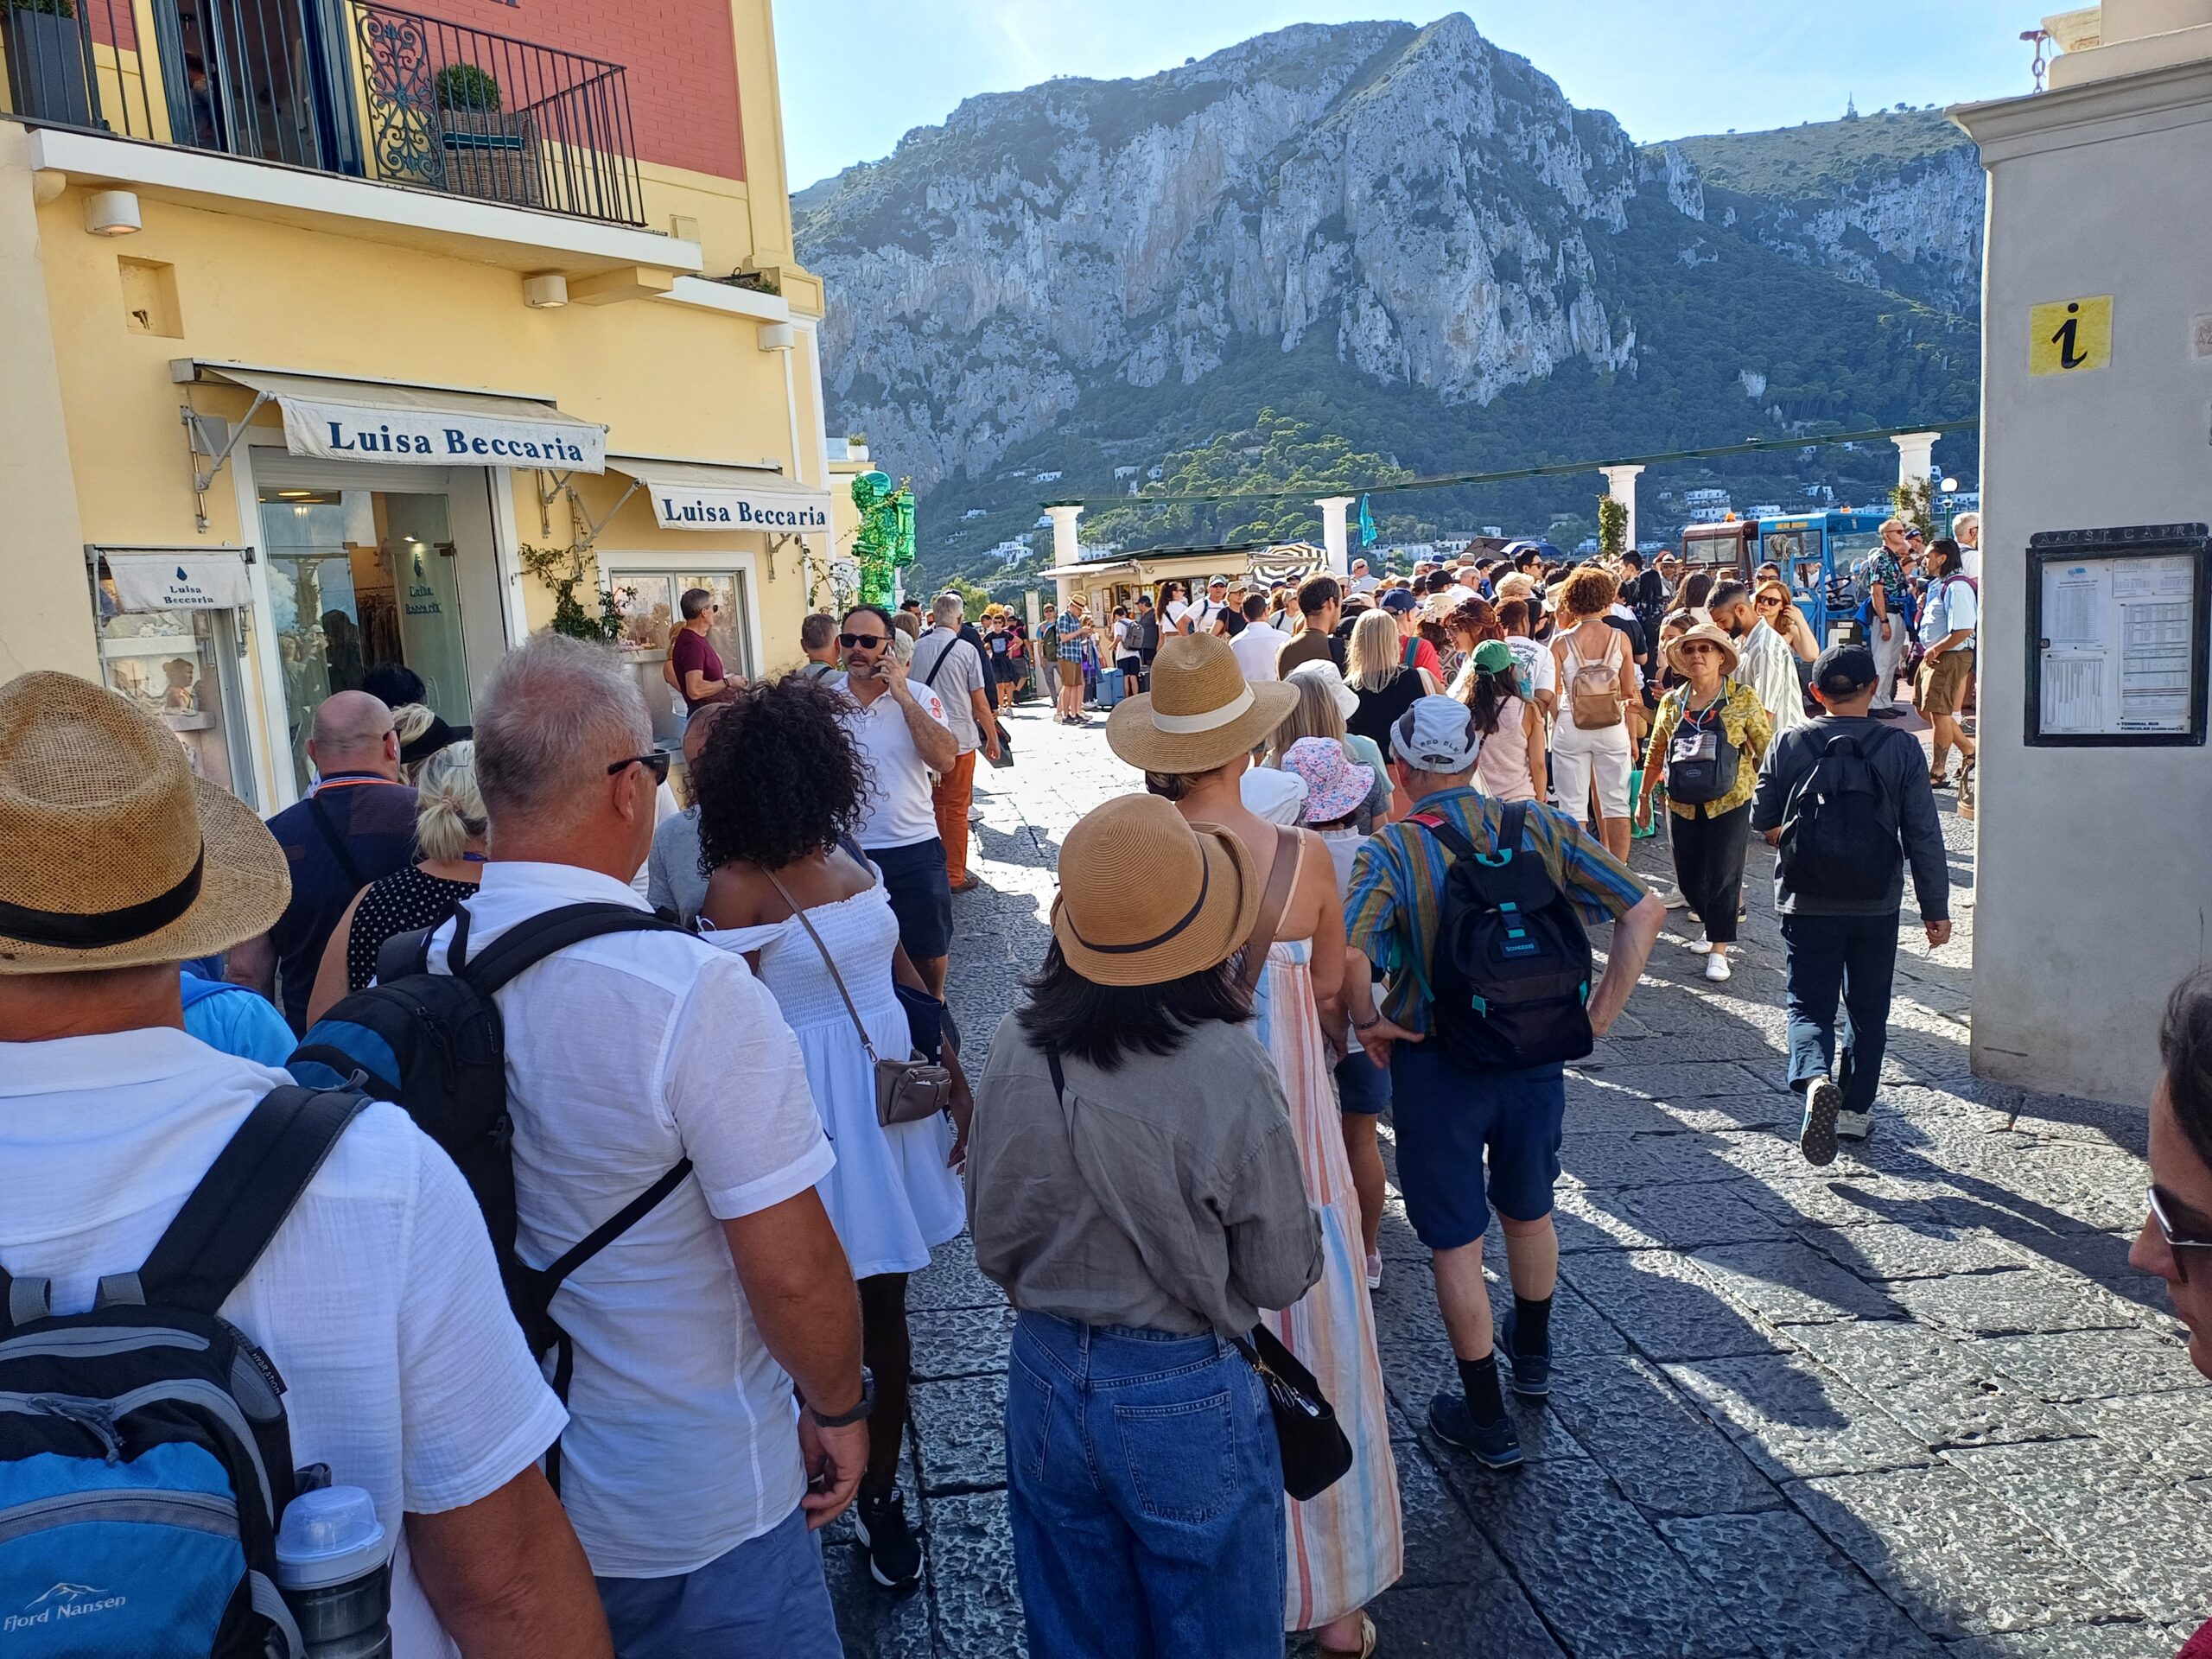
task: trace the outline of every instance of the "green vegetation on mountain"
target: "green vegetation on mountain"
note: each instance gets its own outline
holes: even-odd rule
[[[1937,110],[1878,111],[1853,118],[1763,131],[1696,136],[1671,142],[1694,165],[1705,183],[1750,196],[1792,200],[1818,197],[1871,175],[1895,172],[1915,162],[1971,146],[1971,140]]]

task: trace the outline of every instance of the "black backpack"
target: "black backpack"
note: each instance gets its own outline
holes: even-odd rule
[[[1778,861],[1782,878],[1793,894],[1844,900],[1872,900],[1888,897],[1897,882],[1903,862],[1897,807],[1885,782],[1872,766],[1859,734],[1840,731],[1825,737],[1814,764],[1789,792],[1782,821]],[[1876,741],[1902,734],[1880,730],[1872,734]]]
[[[1432,835],[1452,855],[1426,987],[1433,1011],[1433,1036],[1453,1063],[1473,1072],[1517,1070],[1582,1058],[1592,1051],[1595,1037],[1586,1009],[1592,981],[1592,954],[1582,924],[1539,855],[1522,845],[1529,802],[1506,805],[1497,853],[1481,854],[1460,831],[1434,815],[1417,814],[1408,819]]]
[[[92,1312],[53,1316],[47,1280],[0,1273],[0,1649],[71,1659],[122,1654],[207,1655],[215,1659],[302,1659],[303,1639],[276,1586],[275,1538],[283,1509],[299,1491],[327,1483],[327,1470],[295,1471],[281,1376],[265,1354],[217,1312],[262,1255],[346,1126],[367,1103],[362,1095],[286,1086],[275,1089],[250,1112],[137,1270],[103,1276]]]
[[[296,1080],[327,1086],[351,1086],[397,1103],[454,1160],[483,1211],[510,1304],[533,1354],[555,1356],[554,1387],[565,1403],[574,1357],[568,1338],[549,1312],[563,1281],[656,1208],[691,1173],[690,1160],[683,1160],[550,1265],[539,1269],[523,1262],[516,1251],[517,1209],[502,1026],[494,995],[522,971],[573,944],[620,931],[685,930],[653,912],[616,903],[582,903],[554,909],[512,927],[478,957],[467,957],[468,912],[465,903],[456,908],[446,974],[427,970],[430,929],[396,935],[379,948],[375,985],[340,1000],[311,1027],[287,1065]],[[547,1454],[547,1472],[558,1486],[558,1443]]]

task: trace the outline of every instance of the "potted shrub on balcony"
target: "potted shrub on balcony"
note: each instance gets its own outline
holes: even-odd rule
[[[8,111],[25,118],[80,126],[95,125],[87,54],[75,0],[0,0],[0,64],[4,64]]]
[[[438,70],[433,82],[448,188],[458,194],[518,205],[540,206],[542,193],[534,120],[529,114],[503,112],[500,85],[490,73],[474,64],[457,60]]]

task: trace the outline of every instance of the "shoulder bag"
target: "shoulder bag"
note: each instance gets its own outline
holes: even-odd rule
[[[1238,978],[1248,997],[1255,989],[1296,877],[1304,847],[1296,829],[1276,824],[1276,853],[1252,931],[1243,947]]]
[[[1737,787],[1743,753],[1728,734],[1724,722],[1729,692],[1724,688],[1722,695],[1706,709],[1694,714],[1688,709],[1687,689],[1681,693],[1682,700],[1666,755],[1665,782],[1669,800],[1685,804],[1709,804],[1722,799]]]
[[[1284,1492],[1292,1499],[1304,1503],[1318,1496],[1348,1472],[1354,1459],[1352,1448],[1318,1381],[1262,1320],[1244,1337],[1232,1338],[1233,1344],[1258,1376],[1266,1393],[1278,1443]],[[1110,1220],[1111,1213],[1099,1199],[1075,1152],[1060,1055],[1048,1048],[1046,1058],[1069,1141],[1070,1155],[1078,1175]]]
[[[874,1070],[878,1124],[887,1127],[923,1120],[949,1108],[952,1094],[951,1075],[945,1067],[912,1058],[890,1061],[878,1056],[833,958],[805,914],[773,871],[763,871],[815,945],[835,984]]]

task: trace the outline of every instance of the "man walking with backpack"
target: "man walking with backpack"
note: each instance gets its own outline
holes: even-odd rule
[[[296,1088],[283,1071],[211,1049],[184,1029],[177,966],[269,930],[290,895],[283,851],[247,809],[217,785],[194,780],[173,733],[125,698],[63,674],[33,673],[0,692],[0,1155],[10,1186],[0,1223],[0,1393],[32,1407],[0,1414],[0,1610],[24,1615],[6,1648],[27,1653],[256,1652],[283,1628],[270,1531],[299,1494],[294,1470],[324,1464],[334,1483],[365,1491],[384,1535],[367,1570],[391,1562],[389,1626],[396,1658],[609,1659],[609,1639],[583,1555],[537,1462],[565,1421],[509,1316],[483,1219],[453,1164],[392,1106]]]
[[[1826,714],[1777,739],[1764,764],[1753,802],[1751,827],[1778,849],[1777,903],[1787,949],[1787,1001],[1790,1086],[1806,1097],[1799,1143],[1808,1161],[1823,1166],[1834,1160],[1839,1136],[1862,1141],[1870,1135],[1890,1010],[1905,865],[1910,864],[1928,943],[1936,948],[1950,938],[1948,865],[1941,825],[1917,740],[1870,716],[1881,676],[1876,654],[1862,645],[1828,646],[1815,664],[1813,689]],[[1840,994],[1845,1015],[1840,1068],[1837,1063],[1837,1006]]]
[[[1471,787],[1480,740],[1468,706],[1436,695],[1416,701],[1390,728],[1391,778],[1415,803],[1412,817],[1381,830],[1358,850],[1347,893],[1345,995],[1357,1039],[1370,1060],[1390,1070],[1401,1184],[1412,1226],[1429,1250],[1440,1309],[1459,1365],[1463,1391],[1436,1395],[1427,1415],[1432,1432],[1494,1469],[1519,1464],[1522,1452],[1503,1404],[1482,1253],[1491,1207],[1503,1220],[1515,1307],[1500,1331],[1516,1392],[1530,1398],[1548,1395],[1551,1359],[1548,1328],[1559,1248],[1551,1213],[1565,1104],[1564,1063],[1584,1057],[1622,1011],[1665,918],[1664,905],[1566,815],[1532,802],[1500,804]],[[1615,923],[1604,976],[1593,982],[1586,925]],[[1370,982],[1370,963],[1387,977],[1379,1012]]]
[[[575,943],[522,969],[499,991],[520,1259],[536,1268],[556,1262],[620,1217],[628,1226],[568,1274],[550,1303],[572,1421],[559,1445],[561,1497],[589,1559],[624,1659],[730,1659],[758,1653],[826,1659],[841,1654],[815,1532],[849,1503],[864,1465],[870,1391],[861,1368],[857,1290],[816,1185],[833,1164],[795,1038],[741,957],[653,920],[629,883],[653,836],[655,779],[667,768],[636,683],[608,651],[546,633],[514,648],[493,670],[474,702],[477,775],[490,822],[490,858],[478,893],[430,937],[427,964],[435,973],[497,957],[504,935],[577,905],[637,912],[639,924]]]

